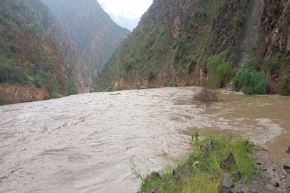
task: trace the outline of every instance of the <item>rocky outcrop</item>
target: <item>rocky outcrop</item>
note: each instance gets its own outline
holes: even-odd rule
[[[262,25],[264,36],[263,38],[265,46],[263,51],[265,55],[272,55],[279,52],[286,54],[290,53],[290,1],[284,1],[280,0],[276,1],[270,0],[265,0],[265,7],[262,18]]]
[[[101,69],[104,64],[107,63],[117,47],[119,47],[122,41],[126,38],[130,31],[119,26],[113,22],[108,14],[104,11],[96,0],[88,0],[84,1],[74,0],[42,0],[51,10],[63,25],[65,30],[70,34],[76,45],[81,56],[90,72],[91,77],[94,78],[98,73]]]

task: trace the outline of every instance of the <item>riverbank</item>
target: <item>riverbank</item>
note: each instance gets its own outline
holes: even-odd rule
[[[255,146],[246,140],[238,138],[233,139],[222,137],[199,137],[196,133],[192,138],[194,150],[189,156],[177,164],[174,169],[167,169],[160,173],[154,172],[144,179],[140,189],[139,193],[188,193],[192,192],[197,193],[257,193],[288,193],[290,190],[289,174],[280,166],[270,158],[267,150]]]

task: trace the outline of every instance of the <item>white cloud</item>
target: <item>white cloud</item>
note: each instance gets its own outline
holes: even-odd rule
[[[124,27],[128,27],[129,26],[125,26],[120,22],[120,18],[123,18],[131,21],[135,21],[136,26],[141,17],[146,11],[149,7],[152,4],[153,0],[98,0],[98,1],[106,12],[111,15],[112,19],[113,19],[119,24],[124,26]]]

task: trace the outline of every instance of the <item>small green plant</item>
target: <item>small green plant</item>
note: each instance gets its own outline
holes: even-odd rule
[[[271,56],[267,56],[265,59],[264,63],[265,65],[265,69],[268,73],[273,74],[283,72],[286,68],[287,70],[287,64],[288,66],[289,60],[290,58],[286,55],[282,53],[276,53]]]
[[[125,61],[124,64],[125,71],[126,73],[130,72],[133,68],[134,62],[132,59],[129,59]]]
[[[263,95],[266,94],[267,83],[265,74],[263,73],[265,72],[260,72],[252,68],[244,66],[242,66],[242,67],[238,72],[234,78],[234,89],[238,91],[239,90],[240,90],[244,93],[250,95],[259,94]]]
[[[290,96],[290,72],[286,74],[283,79],[281,91],[281,95],[286,96]]]
[[[199,18],[203,18],[207,16],[205,9],[201,8],[199,8],[196,10],[195,17]]]
[[[217,86],[218,87],[222,87],[226,86],[226,83],[229,82],[231,78],[233,73],[232,66],[226,59],[219,55],[213,55],[209,57],[207,61],[207,67],[209,76],[209,80],[212,81],[216,82]],[[211,84],[213,83],[208,83]]]
[[[49,81],[49,77],[48,74],[43,71],[39,71],[34,77],[34,78],[33,82],[35,86],[40,87],[44,87],[47,83]]]
[[[52,79],[48,81],[46,85],[48,91],[51,98],[59,98],[60,96],[58,92],[57,86],[55,80]]]
[[[197,144],[199,141],[199,136],[198,132],[194,132],[191,137],[191,142],[195,144]]]
[[[148,74],[148,80],[151,81],[153,81],[156,77],[157,75],[158,74],[150,70]]]
[[[245,25],[246,20],[245,13],[244,15],[243,11],[239,10],[241,11],[236,12],[236,13],[233,18],[233,28],[236,32],[239,28],[243,27],[244,23]]]

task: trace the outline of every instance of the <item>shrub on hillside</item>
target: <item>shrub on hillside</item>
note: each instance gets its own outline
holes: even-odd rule
[[[203,18],[207,16],[205,9],[201,8],[199,8],[196,10],[195,17],[199,18]]]
[[[217,87],[222,87],[226,86],[226,83],[229,82],[231,78],[233,73],[232,66],[226,59],[219,55],[212,55],[214,56],[210,56],[207,61],[207,67],[209,75],[209,81],[213,81],[216,83]],[[213,83],[208,83],[211,84]]]
[[[57,85],[55,80],[52,79],[48,81],[46,85],[47,88],[50,96],[52,98],[59,98],[60,96],[58,92],[58,90]]]
[[[0,99],[0,106],[5,105],[5,102],[4,101]]]
[[[49,81],[49,77],[48,74],[43,71],[39,71],[34,77],[34,78],[33,82],[35,86],[39,87],[43,87],[46,86],[47,82]]]
[[[243,27],[244,23],[245,25],[246,19],[245,14],[241,11],[239,11],[234,15],[233,20],[233,28],[235,31],[242,27]]]
[[[286,96],[290,96],[290,72],[286,74],[283,79],[281,91],[281,95]]]
[[[266,91],[267,83],[265,74],[256,70],[255,69],[243,66],[238,72],[234,78],[234,89],[237,90],[241,90],[243,93],[251,95],[258,94],[266,94]]]
[[[1,65],[0,66],[0,83],[12,83],[27,84],[28,82],[28,78],[26,74],[19,68],[15,66]]]

